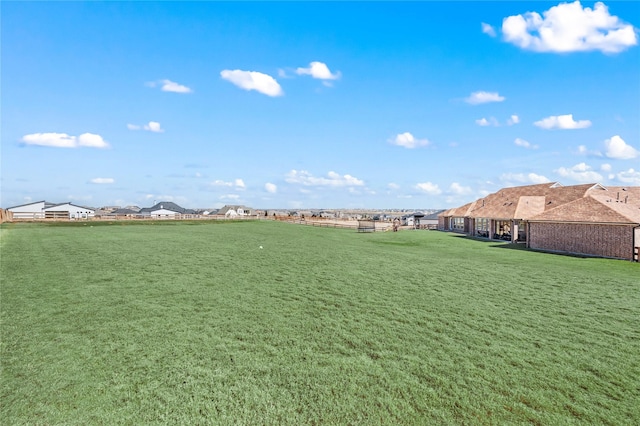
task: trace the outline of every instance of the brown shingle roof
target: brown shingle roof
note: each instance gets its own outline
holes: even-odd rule
[[[584,197],[570,202],[558,207],[549,210],[531,219],[531,221],[545,221],[556,222],[560,221],[569,222],[610,223],[633,224],[640,223],[640,206],[613,200],[605,195],[611,194],[596,194],[598,195]]]
[[[612,223],[640,223],[640,187],[606,187],[593,183],[569,186],[563,186],[557,183],[540,184],[506,188],[460,207],[451,209],[441,214],[444,216],[501,219],[549,220],[558,221]]]
[[[462,206],[455,208],[450,209],[440,213],[438,216],[451,217],[463,217],[468,216],[473,207],[478,201],[473,201],[475,202],[468,203]]]
[[[540,206],[542,199],[538,198],[534,200],[532,197],[544,197],[548,194],[555,191],[562,191],[566,192],[566,188],[572,188],[562,186],[557,183],[546,183],[541,184],[504,188],[479,200],[476,204],[476,208],[471,213],[471,217],[478,218],[513,219],[515,218],[522,219],[529,216],[518,216],[517,211],[529,215],[541,212]],[[543,203],[546,209],[547,199]],[[530,197],[523,200],[522,197]]]

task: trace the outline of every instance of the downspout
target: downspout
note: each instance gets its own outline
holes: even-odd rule
[[[636,245],[637,243],[640,247],[640,241],[636,241],[635,239],[637,230],[640,229],[640,225],[637,225],[633,227],[632,238],[632,254],[631,259],[636,262],[640,262],[640,253],[638,253],[638,258],[637,260],[635,256],[636,254]]]

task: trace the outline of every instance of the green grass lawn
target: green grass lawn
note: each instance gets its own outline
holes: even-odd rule
[[[0,287],[1,352],[0,419],[1,424],[324,424],[589,424],[634,425],[640,423],[640,264],[631,262],[555,255],[516,249],[507,244],[477,241],[431,230],[360,234],[352,230],[317,228],[271,222],[212,223],[165,222],[161,223],[77,224],[4,224],[1,230]]]

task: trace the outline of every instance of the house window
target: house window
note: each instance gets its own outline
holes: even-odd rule
[[[478,236],[487,238],[489,237],[490,227],[490,220],[487,218],[477,218],[475,221],[475,234]]]
[[[511,240],[511,222],[509,221],[496,221],[496,226],[495,231],[494,238],[499,239]]]
[[[454,230],[463,232],[464,230],[464,218],[459,217],[455,217],[451,219],[451,229]]]

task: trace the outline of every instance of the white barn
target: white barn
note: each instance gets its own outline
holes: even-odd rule
[[[48,207],[53,205],[52,203],[48,203],[45,201],[39,201],[7,208],[7,210],[13,212],[13,219],[44,219],[45,215],[44,211],[45,207]]]
[[[87,207],[80,206],[67,202],[46,207],[43,209],[44,213],[44,218],[49,219],[87,219],[95,216],[95,210]]]

